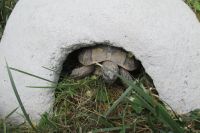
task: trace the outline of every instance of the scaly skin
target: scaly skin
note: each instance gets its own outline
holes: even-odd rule
[[[118,65],[110,61],[104,61],[102,64],[102,71],[103,75],[102,75],[106,83],[111,84],[115,82],[117,78],[116,72],[117,73],[119,73],[119,69]]]
[[[73,69],[70,75],[70,77],[74,78],[75,79],[80,79],[85,77],[93,73],[95,69],[95,66],[93,65],[89,65],[91,66],[84,66]]]
[[[129,80],[132,80],[131,74],[126,70],[125,69],[120,67],[119,69],[118,65],[110,61],[104,61],[102,64],[101,68],[102,72],[102,74],[101,74],[104,79],[106,83],[111,84],[115,82],[117,78],[117,75],[115,74],[119,74],[125,78]],[[84,66],[77,68],[74,69],[70,75],[73,79],[74,78],[78,79],[83,78],[90,75],[91,74],[95,71],[95,65],[91,65],[89,66]],[[127,86],[126,84],[122,82],[125,85],[123,86]]]

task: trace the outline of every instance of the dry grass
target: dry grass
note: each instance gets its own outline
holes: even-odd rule
[[[133,90],[131,93],[123,97],[123,101],[122,99],[117,106],[112,109],[110,114],[106,117],[104,116],[107,112],[118,99],[123,95],[126,88],[119,85],[107,86],[100,77],[91,76],[80,80],[76,80],[65,78],[57,85],[55,96],[56,98],[54,105],[53,113],[50,114],[48,113],[43,114],[39,124],[34,125],[38,132],[77,132],[81,133],[86,132],[122,132],[140,133],[161,132],[166,133],[173,130],[171,127],[164,122],[160,120],[159,116],[156,116],[138,100]],[[167,112],[171,119],[187,132],[192,132],[196,133],[200,132],[200,110],[195,110],[187,114],[180,116],[176,114],[165,104],[160,101],[159,98],[154,96],[154,100],[164,106]],[[11,125],[6,119],[16,110],[14,110],[5,118],[0,120],[0,132],[10,132],[31,133],[35,131],[26,123],[23,123],[19,125]],[[16,2],[12,0],[2,0],[0,4],[0,38],[4,28],[7,20]],[[199,0],[186,0],[186,2],[194,11],[200,20],[200,4]],[[145,78],[138,79],[142,85],[141,89],[146,88],[148,90],[153,87]],[[154,95],[152,92],[150,95]]]

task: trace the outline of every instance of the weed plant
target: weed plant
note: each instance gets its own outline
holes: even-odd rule
[[[127,89],[119,85],[107,86],[100,77],[93,76],[78,80],[70,79],[66,77],[56,86],[54,107],[53,112],[49,113],[47,112],[42,115],[39,123],[35,125],[32,123],[21,101],[17,91],[11,71],[12,70],[23,73],[27,75],[47,81],[47,80],[41,77],[7,66],[9,77],[18,102],[26,119],[26,122],[19,125],[10,125],[7,119],[18,109],[14,109],[6,118],[0,120],[0,131],[5,133],[8,132],[68,132],[116,132],[145,133],[158,132],[167,133],[171,132],[178,133],[188,132],[195,133],[200,132],[200,111],[196,110],[185,115],[178,115],[165,103],[160,100],[155,94],[151,93],[150,88],[144,85],[138,80],[129,81],[118,75],[121,80],[128,85]]]

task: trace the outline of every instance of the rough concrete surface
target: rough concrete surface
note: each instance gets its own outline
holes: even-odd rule
[[[180,0],[56,0],[35,0],[31,1],[27,0],[20,0],[16,6],[8,21],[0,46],[0,116],[3,117],[14,109],[19,106],[13,92],[5,66],[5,57],[10,66],[48,79],[56,82],[60,76],[42,67],[55,69],[60,73],[62,65],[67,56],[67,54],[75,49],[89,45],[93,45],[93,42],[103,42],[108,41],[115,46],[122,47],[128,51],[133,52],[136,56],[141,61],[147,72],[152,78],[161,98],[169,104],[176,111],[180,113],[185,113],[196,108],[200,108],[200,42],[200,25],[194,14],[184,2]],[[18,72],[12,71],[19,93],[27,111],[33,120],[38,121],[42,113],[51,109],[54,98],[52,89],[33,89],[25,86],[48,86],[50,83]],[[15,112],[13,120],[20,120],[21,116]],[[17,113],[21,113],[20,108]]]

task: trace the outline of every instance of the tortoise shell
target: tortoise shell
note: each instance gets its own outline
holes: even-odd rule
[[[133,56],[132,57],[128,56],[128,52],[125,51],[121,49],[115,47],[107,46],[95,46],[97,47],[92,47],[83,49],[80,53],[78,57],[80,63],[87,66],[90,65],[97,63],[105,61],[111,61],[117,64],[127,70],[131,71],[136,69],[136,67],[135,60]]]

